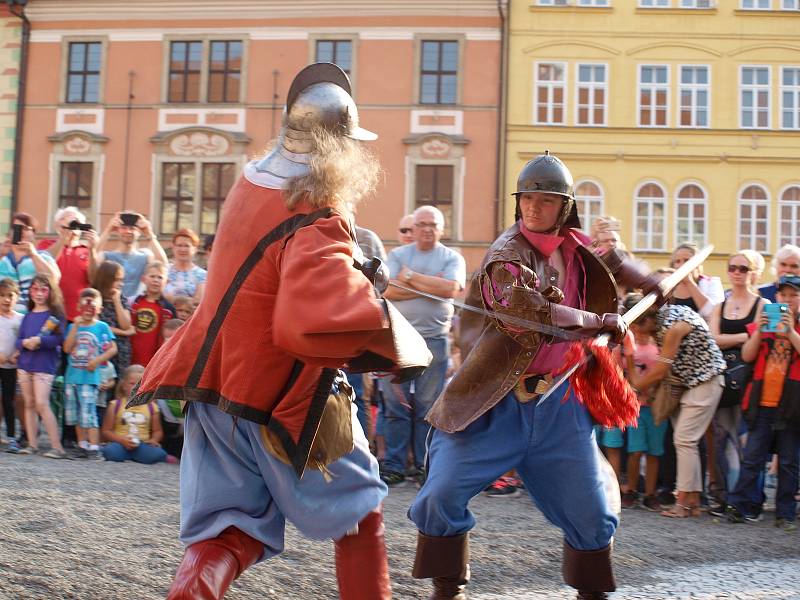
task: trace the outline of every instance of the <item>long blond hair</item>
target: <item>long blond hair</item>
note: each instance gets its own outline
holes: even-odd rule
[[[314,149],[311,155],[309,175],[288,179],[284,186],[286,206],[293,210],[301,200],[305,200],[315,208],[331,207],[343,212],[349,212],[366,196],[375,190],[380,172],[379,164],[375,156],[360,143],[349,138],[338,136],[322,128],[313,131]]]

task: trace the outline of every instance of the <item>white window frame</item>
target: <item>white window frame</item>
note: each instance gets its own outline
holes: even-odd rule
[[[800,188],[800,182],[796,182],[785,185],[780,191],[778,197],[777,239],[779,248],[787,244],[800,245],[800,201],[785,201],[782,199],[785,192],[794,187]],[[790,219],[790,231],[795,232],[787,239],[783,238],[781,232],[783,222],[782,213],[785,207],[792,207],[792,215]]]
[[[656,180],[651,179],[639,183],[636,188],[633,199],[633,244],[636,251],[665,251],[668,244],[668,202],[669,198],[666,186],[662,183]],[[656,247],[652,245],[653,230],[652,205],[658,203],[663,203],[663,241],[664,245],[661,247]],[[648,210],[646,240],[647,244],[644,246],[638,246],[638,208],[641,202],[650,205]],[[641,189],[650,184],[655,185],[661,189],[664,195],[660,198],[642,197],[638,195]]]
[[[566,6],[569,4],[569,0],[537,0],[537,4],[540,6]]]
[[[800,130],[800,66],[792,65],[781,65],[779,73],[779,121],[778,128],[785,130]],[[793,124],[788,127],[784,125],[784,111],[786,107],[784,103],[784,96],[787,92],[793,94]],[[796,83],[791,86],[785,86],[783,82],[784,78],[784,72],[789,69],[798,71]]]
[[[641,128],[668,128],[670,124],[671,86],[671,69],[669,64],[659,63],[643,63],[638,65],[637,72],[636,102],[637,110],[637,126]],[[649,124],[644,126],[641,122],[641,113],[642,111],[641,98],[643,88],[642,77],[642,72],[643,68],[660,68],[662,67],[667,69],[667,80],[665,84],[646,84],[649,86],[656,86],[651,89],[656,90],[663,86],[666,91],[666,104],[665,108],[666,112],[664,125]],[[651,117],[656,114],[651,108]]]
[[[582,228],[585,232],[589,232],[591,224],[587,217],[591,217],[591,211],[582,211],[579,202],[583,202],[584,199],[588,199],[590,202],[599,201],[599,210],[597,216],[601,216],[605,214],[605,199],[606,195],[603,185],[595,179],[589,178],[585,178],[575,182],[574,189],[577,192],[579,186],[585,183],[589,183],[594,185],[600,190],[600,196],[582,196],[580,197],[576,195],[575,199],[577,212],[581,222]]]
[[[746,129],[767,130],[771,129],[772,91],[771,87],[772,79],[772,72],[771,65],[765,65],[740,65],[739,72],[738,101],[739,123],[739,129]],[[743,95],[745,88],[743,81],[743,73],[745,69],[766,69],[768,82],[766,86],[759,84],[748,84],[747,89],[754,92],[753,119],[754,123],[750,126],[743,125],[743,115],[744,111],[743,100]],[[759,91],[766,91],[767,95],[767,124],[764,128],[757,125],[758,118],[758,100],[757,96]]]
[[[739,8],[742,10],[772,10],[772,0],[766,0],[767,5],[766,9],[765,7],[755,6],[763,0],[752,0],[754,6],[750,7],[745,6],[745,2],[748,0],[740,0],[740,4]]]
[[[712,104],[711,93],[712,67],[708,64],[679,64],[677,68],[676,83],[677,81],[677,94],[675,112],[675,117],[676,127],[681,128],[711,129],[711,110]],[[682,72],[684,68],[705,68],[707,71],[707,84],[699,84],[695,83],[687,84],[682,83]],[[691,125],[681,125],[682,101],[682,94],[684,90],[688,90],[691,94],[692,99],[691,110]],[[697,125],[697,102],[696,100],[698,91],[705,91],[707,100],[705,108],[706,112],[706,125]]]
[[[670,8],[671,0],[649,0],[649,3],[645,4],[648,0],[638,0],[638,7],[643,8]]]
[[[678,0],[678,7],[684,9],[688,9],[705,10],[712,9],[716,8],[717,0]],[[704,2],[708,5],[704,6],[698,6],[698,2]]]
[[[536,61],[534,65],[533,121],[535,125],[564,126],[567,124],[568,100],[567,96],[569,77],[568,63],[561,61]],[[552,98],[554,89],[559,86],[553,84],[557,82],[545,80],[540,81],[538,78],[539,65],[556,65],[562,67],[563,71],[563,80],[560,86],[563,90],[562,96],[563,100],[562,121],[557,123],[552,121],[552,117],[554,105]],[[548,88],[547,117],[547,121],[538,121],[538,93],[540,84]]]
[[[737,204],[736,239],[739,248],[749,248],[760,252],[769,253],[770,249],[770,209],[771,199],[769,190],[764,184],[756,182],[748,182],[740,186],[737,195]],[[757,235],[753,229],[749,235],[749,239],[746,244],[742,242],[743,237],[741,231],[742,220],[741,209],[746,203],[752,207],[766,206],[766,227],[765,246],[763,250],[758,250],[757,244],[752,243],[757,240]],[[760,188],[765,192],[766,200],[744,200],[742,197],[743,192],[752,185]],[[757,220],[753,217],[750,224],[756,224]]]
[[[575,64],[574,105],[574,125],[580,127],[594,127],[607,126],[608,121],[609,73],[609,64],[600,62],[589,62],[583,61]],[[602,123],[579,123],[579,92],[582,87],[590,89],[590,99],[589,110],[590,120],[592,122],[595,105],[592,101],[593,97],[593,92],[597,89],[604,89],[603,114],[603,119]],[[605,81],[601,84],[594,82],[587,82],[583,83],[579,81],[580,69],[583,66],[595,67],[600,66],[604,68],[605,72]]]
[[[679,184],[676,188],[674,198],[674,225],[673,229],[675,246],[685,242],[692,241],[702,247],[707,246],[709,215],[709,196],[708,191],[704,185],[695,180],[687,180]],[[679,229],[679,209],[681,205],[687,205],[689,208],[689,217],[688,219],[691,231],[693,222],[696,220],[692,214],[694,206],[701,205],[704,207],[704,214],[701,220],[704,224],[702,241],[692,238],[684,240],[680,238]],[[692,185],[697,187],[703,192],[703,198],[680,198],[679,195],[684,188]]]
[[[800,10],[800,0],[781,0],[781,10]]]
[[[576,5],[579,7],[611,7],[611,0],[574,0]]]

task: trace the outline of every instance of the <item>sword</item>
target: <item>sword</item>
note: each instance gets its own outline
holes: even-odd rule
[[[671,274],[660,281],[659,285],[663,296],[667,295],[687,276],[704,262],[714,249],[713,245],[708,245]],[[624,314],[621,319],[628,326],[654,305],[658,298],[656,292],[651,292]],[[537,402],[537,407],[549,397],[582,366],[594,358],[590,353],[566,371]],[[610,339],[610,334],[603,334],[597,337],[598,345],[603,346],[607,345]]]
[[[443,297],[411,288],[394,282],[389,280],[389,285],[417,295],[423,297],[439,301],[452,302],[455,307],[485,316],[497,319],[499,321],[527,330],[536,331],[548,335],[568,340],[578,340],[590,337],[557,327],[518,317],[503,314],[479,308],[448,298]]]

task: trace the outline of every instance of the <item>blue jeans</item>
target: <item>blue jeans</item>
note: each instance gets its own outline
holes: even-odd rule
[[[383,465],[385,470],[402,473],[405,471],[408,447],[412,445],[415,467],[423,468],[425,457],[425,444],[430,426],[425,420],[427,413],[443,389],[449,355],[449,339],[446,337],[424,338],[433,356],[432,362],[422,375],[413,380],[415,393],[411,394],[411,382],[400,384],[391,384],[389,378],[381,381],[385,404],[385,428],[384,432],[386,447],[385,459]]]
[[[800,445],[800,431],[787,429],[775,431],[773,426],[777,409],[760,407],[753,427],[749,432],[743,455],[739,478],[733,492],[728,494],[728,502],[740,512],[749,515],[758,515],[762,512],[763,498],[759,481],[773,444],[777,450],[779,467],[778,474],[778,484],[776,494],[776,518],[794,521],[796,517],[797,504],[794,497],[798,487],[798,449]]]
[[[167,452],[162,448],[142,443],[132,450],[128,450],[123,446],[116,442],[111,442],[102,448],[103,455],[107,461],[122,462],[129,460],[143,464],[152,464],[166,461]]]
[[[349,383],[353,389],[355,397],[354,402],[357,412],[357,417],[365,436],[369,437],[369,423],[367,410],[369,408],[366,404],[363,395],[363,373],[352,373],[346,370],[346,376]]]
[[[453,536],[465,533],[474,527],[475,519],[468,507],[469,500],[504,473],[515,467],[533,500],[549,521],[561,528],[569,545],[578,550],[597,550],[609,546],[619,521],[612,507],[612,494],[619,495],[616,479],[604,468],[588,412],[570,391],[567,401],[561,401],[568,388],[564,383],[561,393],[557,392],[537,408],[535,400],[524,404],[518,402],[513,392],[464,430],[453,434],[434,429],[429,450],[427,479],[407,514],[423,534],[434,536]]]

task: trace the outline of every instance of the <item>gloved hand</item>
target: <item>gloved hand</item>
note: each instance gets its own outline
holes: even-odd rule
[[[611,337],[611,342],[618,344],[622,343],[624,340],[628,330],[628,326],[619,314],[615,313],[604,313],[602,316],[602,325],[599,333],[608,333]]]
[[[389,285],[390,275],[388,267],[377,257],[373,257],[366,260],[362,263],[355,262],[354,266],[363,272],[368,279],[372,282],[378,295],[381,297]]]
[[[418,378],[428,368],[424,366],[413,366],[411,367],[402,368],[396,371],[392,372],[393,378],[390,383],[399,384]]]

